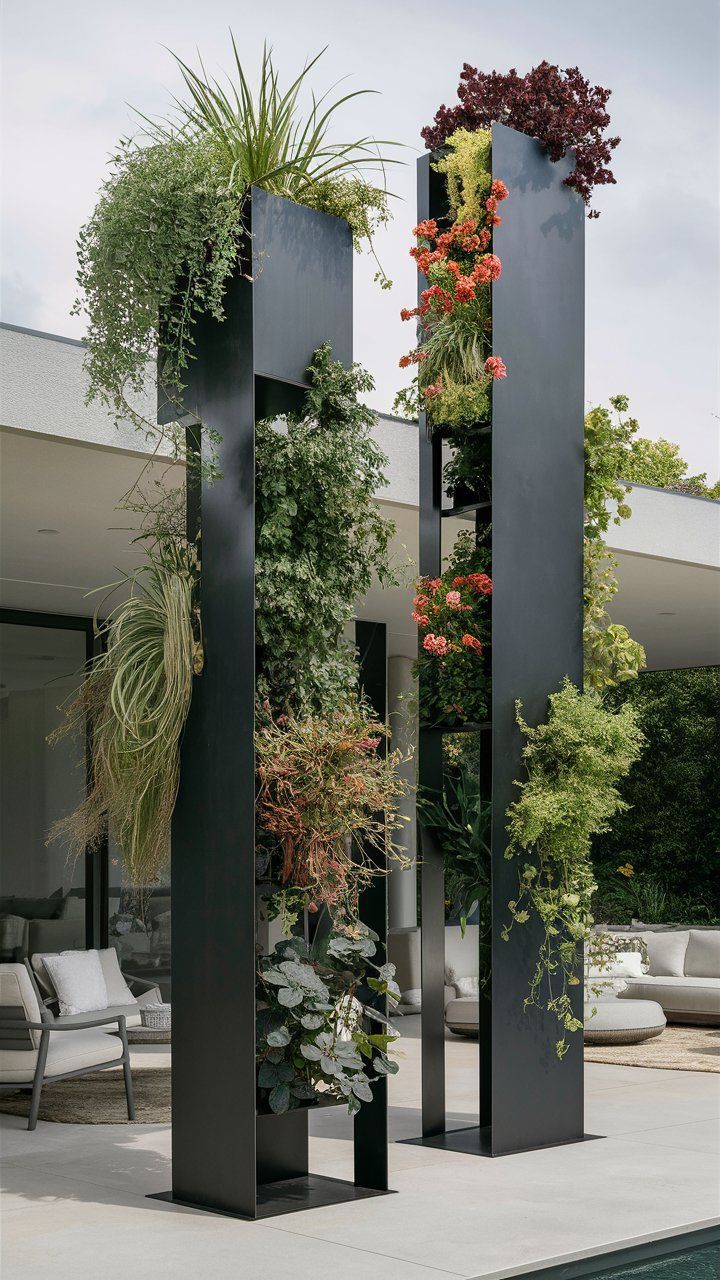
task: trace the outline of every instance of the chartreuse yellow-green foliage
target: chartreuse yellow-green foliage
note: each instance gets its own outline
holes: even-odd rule
[[[451,214],[456,221],[480,220],[492,181],[491,160],[492,133],[489,129],[481,129],[473,132],[460,128],[450,135],[445,143],[449,153],[436,161],[434,167],[445,176]]]
[[[591,897],[596,887],[590,861],[591,836],[609,829],[609,818],[626,808],[617,786],[640,754],[644,740],[634,707],[627,705],[616,711],[606,710],[598,693],[581,693],[567,678],[558,692],[550,696],[547,721],[534,728],[525,723],[517,703],[517,721],[527,740],[522,754],[527,777],[520,785],[520,794],[507,811],[509,839],[505,856],[532,855],[521,871],[518,898],[509,904],[512,920],[503,933],[506,940],[513,925],[526,923],[534,909],[545,930],[526,1003],[546,1008],[557,1016],[561,1031],[556,1050],[561,1057],[567,1050],[566,1033],[578,1030],[582,1024],[573,1014],[569,987],[578,983],[578,948],[592,926]]]
[[[646,663],[643,646],[633,639],[622,624],[611,622],[607,607],[617,591],[616,560],[609,551],[603,537],[612,519],[617,525],[632,514],[626,499],[629,489],[623,481],[629,446],[638,429],[637,421],[627,416],[629,401],[624,395],[610,398],[611,409],[598,405],[588,412],[585,419],[584,617],[583,633],[585,685],[597,691],[615,686],[624,680],[635,678]]]

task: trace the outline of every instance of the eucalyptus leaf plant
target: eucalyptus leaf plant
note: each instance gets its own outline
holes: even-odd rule
[[[291,937],[279,942],[271,954],[260,959],[258,968],[257,1021],[258,1094],[260,1107],[278,1114],[323,1101],[344,1103],[351,1115],[372,1099],[372,1084],[378,1079],[396,1073],[399,1067],[387,1052],[397,1036],[380,1004],[400,999],[393,964],[375,964],[377,934],[358,921],[334,932],[311,948],[303,938]]]

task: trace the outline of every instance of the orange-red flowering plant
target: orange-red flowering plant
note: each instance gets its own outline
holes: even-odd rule
[[[418,243],[409,250],[426,282],[417,307],[400,311],[402,320],[418,319],[420,336],[417,347],[400,359],[400,368],[418,365],[418,387],[431,422],[453,425],[483,421],[489,413],[489,389],[494,379],[505,378],[507,371],[501,356],[492,354],[491,285],[501,275],[502,265],[491,246],[492,229],[502,221],[497,209],[509,193],[503,181],[494,180],[479,219],[456,221],[444,231],[433,218],[424,220],[413,229]]]
[[[488,574],[479,570],[483,552],[472,546],[472,535],[460,535],[450,566],[440,577],[418,579],[411,617],[418,627],[418,657],[415,665],[420,684],[420,712],[423,723],[451,725],[458,723],[481,722],[487,718],[490,685],[487,662],[483,659],[490,639],[490,619],[489,600],[492,593],[492,582]]]

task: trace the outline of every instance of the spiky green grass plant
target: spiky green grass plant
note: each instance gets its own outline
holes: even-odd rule
[[[130,592],[117,606],[110,621],[101,628],[106,640],[105,651],[92,661],[77,695],[66,708],[66,720],[53,737],[73,734],[83,741],[88,723],[92,734],[92,776],[87,796],[75,811],[54,824],[49,838],[65,841],[71,858],[99,845],[110,830],[121,850],[130,882],[137,887],[155,884],[168,863],[171,818],[178,789],[180,740],[189,709],[193,675],[202,661],[194,599],[196,567],[194,550],[179,540],[162,542],[149,551],[144,566],[123,580]]]

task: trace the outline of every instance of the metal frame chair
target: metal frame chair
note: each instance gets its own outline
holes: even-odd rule
[[[53,1019],[51,1015],[41,1012],[42,1021],[35,1021],[21,1016],[25,1009],[20,1005],[0,1006],[0,1050],[31,1052],[38,1054],[33,1078],[28,1130],[32,1132],[36,1127],[43,1085],[78,1077],[101,1070],[115,1068],[122,1064],[129,1122],[135,1120],[135,1111],[125,1015],[117,1015],[95,1018],[67,1025]],[[116,1023],[122,1047],[122,1055],[118,1058],[51,1075],[45,1073],[51,1034],[64,1034],[112,1025]],[[26,960],[24,966],[29,976],[39,1009],[43,1011],[44,1005],[29,964]],[[0,1088],[14,1090],[30,1088],[30,1081],[0,1081]],[[36,1045],[32,1032],[40,1032],[40,1042]]]

